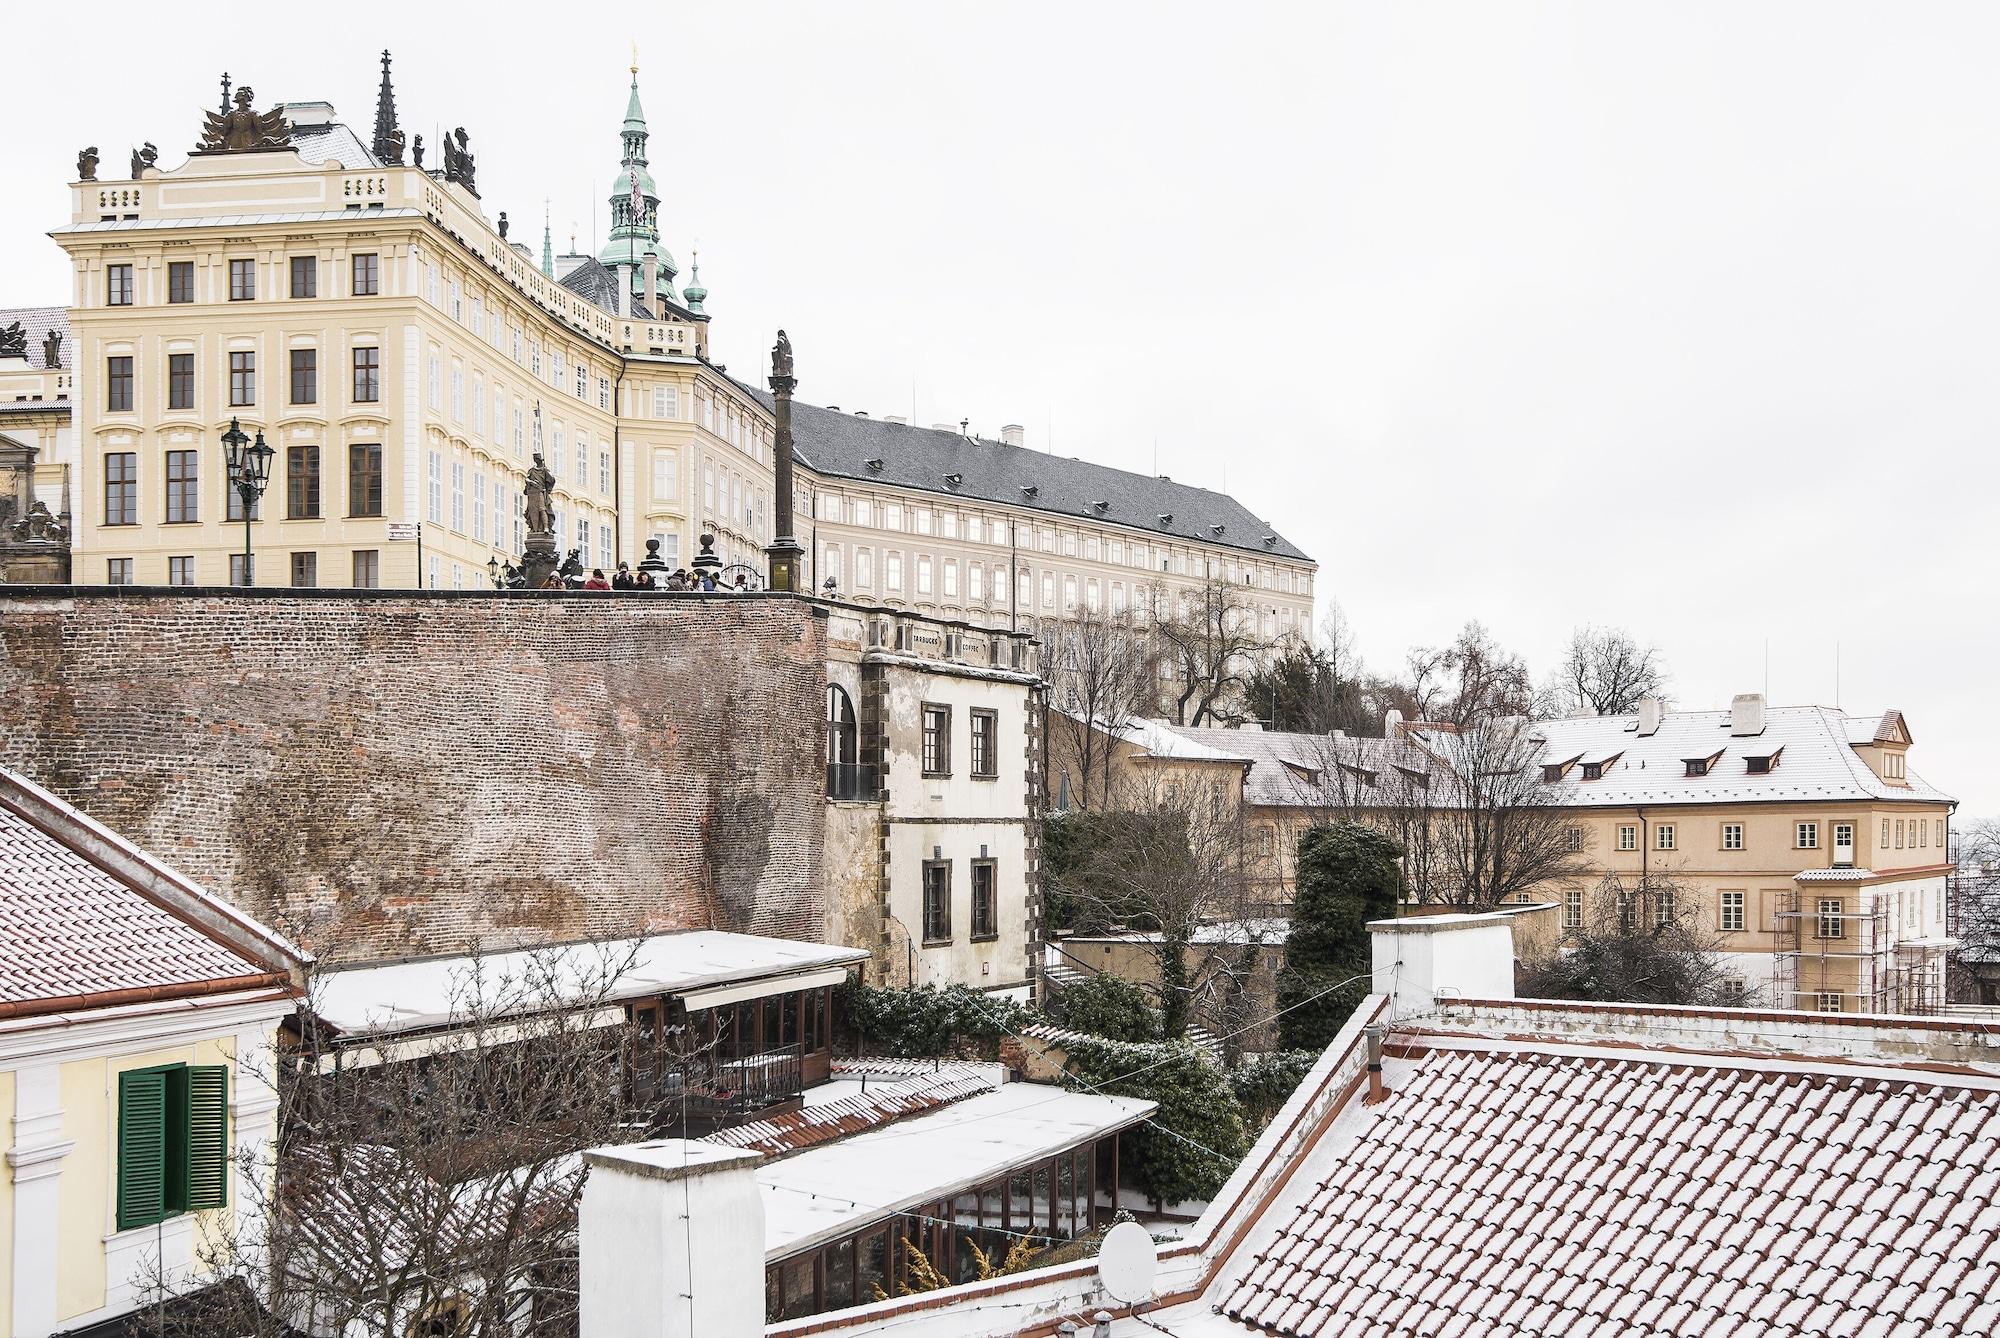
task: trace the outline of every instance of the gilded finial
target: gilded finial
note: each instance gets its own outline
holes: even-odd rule
[[[637,44],[635,40],[631,44],[631,63],[630,70],[635,82],[638,66]]]

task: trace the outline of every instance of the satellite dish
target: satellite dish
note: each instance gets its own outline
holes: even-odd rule
[[[1149,1233],[1136,1222],[1127,1221],[1114,1225],[1103,1238],[1097,1257],[1098,1280],[1104,1291],[1119,1302],[1132,1305],[1153,1298],[1157,1269],[1156,1247]]]

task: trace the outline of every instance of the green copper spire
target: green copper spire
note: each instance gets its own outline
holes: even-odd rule
[[[699,273],[698,249],[692,252],[690,281],[683,294],[688,311],[697,316],[707,316],[703,304],[709,292],[701,284]]]
[[[545,276],[553,279],[553,264],[552,235],[549,214],[549,203],[545,197],[545,220],[541,267]]]
[[[666,299],[675,300],[674,278],[679,272],[671,256],[659,242],[657,186],[647,169],[647,143],[649,135],[637,87],[637,66],[635,50],[628,107],[621,131],[621,165],[613,180],[610,233],[598,256],[599,262],[616,272],[619,266],[632,265],[632,287],[635,294],[643,289],[642,265],[649,252],[657,257],[659,290]],[[631,199],[636,184],[642,207],[635,214]]]

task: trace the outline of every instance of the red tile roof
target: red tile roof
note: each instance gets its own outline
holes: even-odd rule
[[[21,779],[0,771],[0,1009],[35,1011],[34,1005],[68,1000],[87,1007],[90,997],[120,992],[193,987],[218,981],[267,976],[279,967],[250,959],[194,922],[82,851],[117,838]],[[190,903],[207,900],[188,888],[174,891]],[[219,917],[234,915],[209,902],[206,908]],[[127,845],[123,849],[137,861],[145,858]]]
[[[703,1141],[764,1153],[768,1157],[782,1156],[883,1126],[994,1089],[995,1083],[985,1066],[974,1064],[945,1065],[933,1072],[927,1063],[920,1070],[892,1059],[880,1065],[866,1064],[851,1067],[888,1068],[909,1067],[913,1072],[901,1078],[892,1077],[880,1087],[779,1115],[723,1129],[707,1136]]]
[[[1260,1330],[1303,1337],[1401,1332],[1447,1335],[1808,1335],[1992,1334],[2000,1331],[2000,1093],[1975,1083],[1834,1075],[1781,1068],[1512,1050],[1439,1050],[1422,1057],[1381,1104],[1349,1111],[1312,1164],[1317,1189],[1221,1296],[1223,1313]]]

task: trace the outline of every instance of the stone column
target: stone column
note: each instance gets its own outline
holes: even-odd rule
[[[772,373],[768,381],[774,396],[775,436],[773,449],[775,461],[774,536],[766,551],[769,559],[768,589],[778,592],[801,593],[803,548],[794,535],[793,497],[794,493],[794,467],[791,398],[796,385],[790,342],[781,329],[772,353]]]

